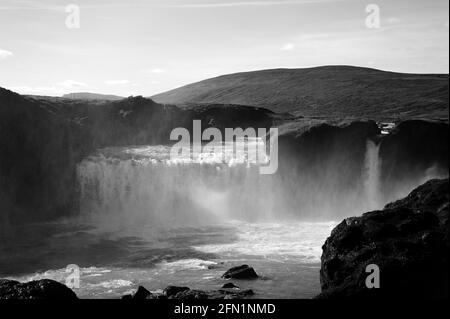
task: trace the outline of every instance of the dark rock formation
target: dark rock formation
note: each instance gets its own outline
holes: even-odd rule
[[[448,223],[449,207],[449,185],[448,180],[432,180],[416,189],[406,198],[386,206],[384,210],[367,213],[360,217],[347,219],[335,228],[323,247],[321,277],[322,293],[318,298],[366,298],[449,297],[449,227]],[[380,272],[380,289],[367,289],[366,280],[369,275],[366,271],[368,265],[378,265]]]
[[[70,289],[64,285],[55,281],[46,279],[45,280],[33,281],[26,283],[22,283],[15,281],[0,279],[0,299],[41,299],[74,300],[78,299],[75,293]]]
[[[397,191],[406,185],[410,186],[409,190],[413,189],[416,185],[423,183],[424,175],[431,175],[431,178],[444,178],[448,176],[449,172],[449,124],[445,123],[417,120],[403,122],[398,125],[390,135],[383,137],[380,147],[381,177],[381,188],[383,192],[384,202],[388,202],[402,197],[404,193],[398,197]]]
[[[222,278],[229,279],[257,279],[258,275],[257,274],[253,268],[247,265],[244,265],[240,266],[234,267],[225,272],[222,276]]]
[[[288,189],[286,188],[284,193],[289,195],[283,200],[286,210],[297,214],[300,202],[302,206],[301,214],[303,218],[329,218],[329,207],[333,207],[333,218],[341,216],[348,216],[349,202],[353,203],[363,195],[365,161],[368,140],[376,140],[381,133],[375,121],[361,121],[346,123],[327,124],[323,123],[310,123],[306,121],[302,123],[297,123],[292,131],[283,132],[279,139],[279,165],[277,174],[283,181],[283,185],[293,185]],[[354,207],[355,213],[361,211],[363,204],[361,200],[361,207]]]
[[[122,300],[127,300],[134,299],[132,300],[143,299],[171,299],[184,300],[207,299],[243,299],[248,298],[254,295],[254,292],[251,290],[231,290],[223,289],[211,291],[207,291],[191,289],[187,287],[168,286],[162,293],[151,293],[143,287],[139,287],[137,291],[133,296],[129,295],[122,296]],[[136,298],[136,295],[139,293],[140,298]]]
[[[148,296],[152,293],[145,288],[141,286],[139,286],[137,290],[132,297],[132,299],[137,300],[147,299]]]
[[[167,297],[171,297],[175,296],[180,293],[185,292],[191,289],[187,287],[167,286],[165,290],[164,288],[164,293]]]

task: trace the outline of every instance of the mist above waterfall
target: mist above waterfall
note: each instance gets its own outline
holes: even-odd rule
[[[370,140],[367,143],[367,148],[365,162],[365,167],[364,188],[366,192],[366,197],[367,207],[371,210],[380,209],[382,204],[380,196],[380,178],[381,161],[379,156],[380,144]]]

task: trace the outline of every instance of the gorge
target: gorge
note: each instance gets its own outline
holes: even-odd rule
[[[432,179],[448,177],[448,119],[440,111],[448,101],[424,103],[424,115],[416,111],[398,116],[394,107],[389,116],[372,118],[372,113],[356,117],[315,114],[306,115],[247,105],[191,102],[181,105],[159,104],[148,98],[136,97],[114,100],[79,99],[24,96],[0,88],[0,276],[25,281],[50,277],[63,283],[67,264],[80,265],[84,285],[76,294],[81,297],[97,298],[116,297],[127,293],[139,283],[155,291],[171,284],[182,284],[200,289],[211,289],[220,283],[218,274],[236,264],[251,263],[265,279],[251,284],[244,282],[241,287],[255,290],[257,297],[312,298],[320,293],[319,277],[321,246],[341,220],[382,209],[387,204],[405,197],[414,189]],[[183,127],[193,136],[193,120],[199,120],[225,134],[226,128],[279,128],[279,167],[275,175],[259,175],[258,166],[247,165],[248,157],[241,163],[233,163],[229,159],[196,163],[174,163],[170,161],[170,134],[173,128]],[[396,90],[380,93],[395,99]],[[437,110],[431,118],[425,116],[432,106]],[[386,123],[396,122],[386,132]],[[294,275],[298,282],[290,280]]]

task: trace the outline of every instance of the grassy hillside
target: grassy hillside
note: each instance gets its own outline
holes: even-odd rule
[[[361,118],[402,120],[415,118],[438,119],[448,120],[449,84],[449,75],[424,75],[395,73],[363,68],[344,66],[329,66],[307,69],[275,69],[226,75],[192,84],[164,93],[158,94],[151,98],[160,103],[183,105],[210,103],[250,105],[267,108],[275,112],[288,112],[298,116],[334,118]]]

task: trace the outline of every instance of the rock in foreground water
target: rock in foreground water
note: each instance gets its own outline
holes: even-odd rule
[[[46,299],[69,300],[74,300],[78,299],[75,293],[70,289],[64,285],[55,281],[46,279],[37,281],[33,281],[26,283],[21,283],[16,281],[1,279],[0,282],[0,299]]]
[[[185,300],[208,299],[243,299],[248,298],[254,295],[253,290],[240,290],[236,288],[232,289],[222,289],[209,291],[205,291],[201,290],[191,289],[187,287],[169,286],[160,293],[154,293],[148,292],[145,288],[140,286],[134,295],[130,295],[122,296],[121,300],[122,299],[131,299],[135,300],[140,299],[168,299]],[[140,298],[136,298],[137,295]]]
[[[387,205],[384,210],[367,213],[360,217],[347,219],[335,228],[323,247],[322,264],[320,275],[321,279],[322,292],[319,298],[402,298],[413,297],[440,298],[449,296],[449,226],[448,222],[449,210],[449,190],[448,179],[444,180],[432,180],[416,189],[404,199]],[[378,282],[372,276],[366,284],[367,277],[376,273],[367,271],[374,265],[379,269],[379,288],[367,288]]]
[[[222,278],[229,279],[257,279],[258,275],[257,274],[253,268],[247,265],[244,265],[240,266],[234,267],[225,272],[222,276]]]

